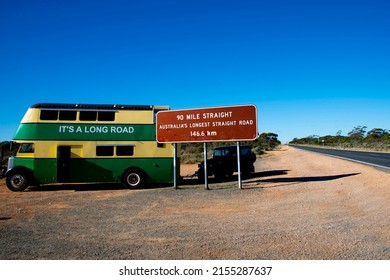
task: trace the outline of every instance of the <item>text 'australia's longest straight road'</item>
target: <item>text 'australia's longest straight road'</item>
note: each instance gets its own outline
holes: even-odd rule
[[[231,141],[252,140],[257,138],[257,108],[253,105],[242,105],[239,106],[203,108],[180,110],[160,111],[157,115],[156,127],[157,141],[161,143],[196,142]]]

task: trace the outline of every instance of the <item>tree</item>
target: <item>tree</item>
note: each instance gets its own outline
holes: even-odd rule
[[[377,139],[382,137],[387,133],[386,130],[379,128],[375,128],[373,129],[368,132],[366,137],[368,138],[372,138]]]
[[[281,144],[281,143],[278,139],[278,134],[272,133],[263,133],[259,135],[258,141],[264,150],[271,150],[275,148],[277,146]]]
[[[336,147],[349,148],[366,148],[381,151],[386,150],[390,150],[390,129],[374,128],[367,132],[367,126],[355,126],[348,134],[348,136],[341,136],[341,130],[337,131],[336,136],[327,135],[317,138],[317,136],[315,135],[304,138],[295,138],[290,142],[291,144],[314,145],[320,145]]]
[[[15,154],[18,147],[18,145],[14,145],[10,146],[11,142],[5,141],[0,143],[0,164],[6,164],[7,161],[9,157]]]
[[[365,126],[355,126],[353,130],[348,133],[348,136],[352,138],[353,139],[358,140],[362,140],[365,136],[367,129],[367,127]]]

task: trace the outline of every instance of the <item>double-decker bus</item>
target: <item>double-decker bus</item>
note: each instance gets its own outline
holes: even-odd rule
[[[13,191],[23,191],[29,186],[58,183],[121,182],[126,187],[135,188],[148,183],[174,183],[174,174],[181,174],[173,171],[175,165],[179,170],[179,164],[174,164],[174,146],[170,144],[161,144],[156,141],[156,131],[155,124],[157,111],[169,110],[169,106],[118,105],[67,104],[40,103],[30,107],[25,114],[12,140],[20,146],[15,156],[9,159],[6,180],[7,187]]]

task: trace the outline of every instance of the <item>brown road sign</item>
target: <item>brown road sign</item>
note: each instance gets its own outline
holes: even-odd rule
[[[239,106],[200,108],[194,109],[177,110],[159,111],[157,114],[156,127],[157,141],[161,143],[197,142],[233,141],[253,140],[257,138],[257,110],[255,105],[241,105]]]

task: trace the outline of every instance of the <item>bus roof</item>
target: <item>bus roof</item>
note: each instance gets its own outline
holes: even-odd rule
[[[38,103],[33,105],[29,108],[50,109],[66,109],[89,110],[153,110],[155,106],[151,105],[130,105],[108,104],[76,104],[56,103]]]

